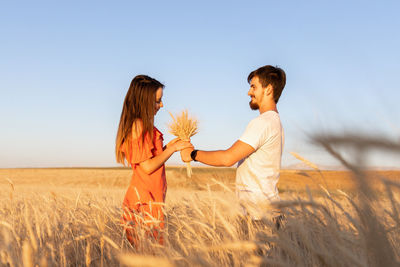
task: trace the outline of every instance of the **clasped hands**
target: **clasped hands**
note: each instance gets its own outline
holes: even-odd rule
[[[194,147],[191,143],[189,139],[189,141],[182,140],[179,138],[175,138],[166,145],[166,148],[170,148],[171,147],[176,153],[176,151],[180,151],[182,161],[185,162],[189,162],[192,160],[191,157],[191,153],[194,149]]]

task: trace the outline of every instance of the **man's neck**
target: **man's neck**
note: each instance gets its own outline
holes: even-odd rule
[[[259,109],[260,114],[262,114],[268,111],[273,111],[278,112],[277,109],[276,103],[274,101],[272,102],[267,103],[264,105],[262,105]]]

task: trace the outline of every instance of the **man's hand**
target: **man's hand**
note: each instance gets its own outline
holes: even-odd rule
[[[191,153],[194,149],[193,145],[191,148],[187,148],[180,151],[182,161],[185,162],[190,162],[192,160],[191,157]]]

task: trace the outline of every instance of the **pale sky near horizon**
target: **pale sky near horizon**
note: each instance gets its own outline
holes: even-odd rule
[[[278,105],[286,140],[282,163],[284,167],[299,163],[289,154],[292,150],[317,164],[333,166],[339,165],[324,150],[309,143],[309,136],[315,133],[352,132],[381,137],[400,142],[400,87],[398,79],[400,70],[400,20],[398,15],[400,1],[198,1],[113,1],[56,1],[2,1],[0,8],[0,168],[29,167],[116,166],[114,154],[115,137],[124,98],[132,78],[138,74],[148,74],[166,85],[164,92],[164,107],[156,117],[156,126],[163,132],[166,143],[173,138],[168,132],[166,124],[170,121],[168,110],[174,113],[187,108],[200,122],[199,134],[191,139],[196,148],[214,150],[227,148],[239,138],[248,122],[259,114],[249,109],[247,76],[252,70],[267,64],[281,66],[287,73],[287,83]],[[400,167],[400,156],[393,153],[371,153],[368,157],[371,166]],[[178,164],[181,160],[175,155],[166,163]]]

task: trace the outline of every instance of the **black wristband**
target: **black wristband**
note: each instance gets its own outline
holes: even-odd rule
[[[194,158],[196,158],[198,150],[193,150],[190,155],[192,160],[194,161],[198,161]]]

